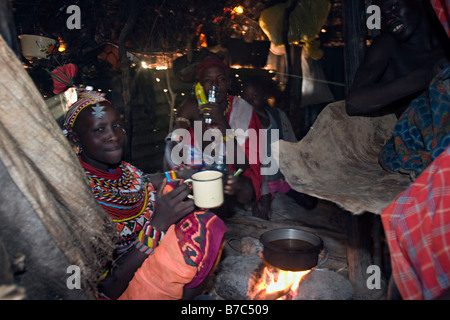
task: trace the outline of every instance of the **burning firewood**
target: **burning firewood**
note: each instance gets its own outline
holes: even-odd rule
[[[297,294],[299,285],[301,280],[311,270],[297,272],[287,271],[270,266],[265,266],[262,272],[253,275],[252,279],[249,282],[249,287],[248,298],[252,300],[265,300],[288,299],[294,298]]]
[[[288,295],[291,289],[291,286],[284,288],[279,291],[272,292],[268,292],[268,289],[266,288],[261,289],[254,297],[251,297],[251,300],[274,300],[282,298],[284,296]]]

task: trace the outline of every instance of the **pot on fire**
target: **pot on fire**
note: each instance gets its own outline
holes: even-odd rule
[[[321,238],[311,233],[296,229],[286,228],[270,230],[261,235],[260,241],[263,245],[263,256],[265,261],[271,265],[280,269],[291,271],[302,271],[310,269],[316,266],[318,262],[319,253],[323,248],[323,242]]]

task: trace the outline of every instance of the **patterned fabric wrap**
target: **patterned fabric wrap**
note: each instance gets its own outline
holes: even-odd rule
[[[391,256],[392,272],[394,279],[403,299],[434,299],[450,287],[450,159],[450,147],[448,147],[415,181],[408,189],[403,192],[383,211],[381,215]]]
[[[175,227],[175,233],[182,253],[185,261],[188,265],[197,267],[197,273],[193,280],[184,287],[188,288],[193,288],[198,286],[209,274],[221,249],[223,237],[226,231],[226,227],[223,221],[211,211],[207,210],[198,210],[182,219]],[[180,179],[167,184],[164,189],[164,193],[170,192],[177,185],[184,181]]]
[[[382,150],[380,156],[380,161],[385,168],[389,170],[402,172],[411,173],[417,176],[450,144],[450,64],[447,62],[439,71],[432,81],[427,91],[411,102],[399,119],[394,129],[393,137],[388,142]]]
[[[210,211],[196,211],[186,217],[176,225],[175,230],[178,240],[178,242],[186,263],[189,265],[197,267],[197,273],[193,280],[184,287],[188,288],[193,288],[198,286],[209,274],[221,249],[223,236],[226,230],[225,224],[220,218]]]
[[[64,132],[66,135],[71,132],[75,121],[80,112],[85,108],[94,104],[101,102],[110,102],[103,96],[105,95],[95,91],[90,91],[82,89],[78,89],[78,100],[73,104],[69,108],[66,112],[65,115],[63,124]]]

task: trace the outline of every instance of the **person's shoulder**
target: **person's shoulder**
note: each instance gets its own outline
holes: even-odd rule
[[[372,43],[367,49],[365,56],[364,61],[360,69],[365,71],[367,71],[363,69],[369,68],[371,70],[377,70],[385,65],[396,55],[395,51],[397,50],[397,42],[394,37],[390,34],[386,33],[382,33],[373,39]]]
[[[368,49],[372,51],[388,52],[394,50],[397,46],[398,42],[394,37],[394,36],[389,33],[381,33],[373,39],[371,44]]]
[[[233,103],[232,101],[233,108],[239,108],[251,110],[254,110],[253,106],[244,99],[238,96],[233,96]]]
[[[270,108],[276,110],[280,116],[284,116],[288,117],[287,116],[286,112],[281,109],[277,107],[275,108]]]

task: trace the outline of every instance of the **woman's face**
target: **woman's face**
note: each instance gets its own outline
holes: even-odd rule
[[[213,85],[217,87],[216,96],[216,102],[219,104],[226,100],[228,89],[229,91],[230,80],[225,70],[218,66],[211,66],[213,67],[206,68],[202,74],[199,80],[203,87],[207,96],[209,91],[209,90]]]
[[[375,3],[380,6],[382,19],[382,23],[381,27],[384,32],[391,33],[398,41],[407,41],[415,31],[421,20],[421,15],[417,0],[376,0]]]
[[[125,133],[120,116],[112,106],[108,103],[102,103],[95,105],[89,106],[82,110],[75,121],[73,129],[74,133],[70,139],[76,145],[81,146],[82,150],[81,156],[84,161],[94,167],[105,171],[112,167],[116,167],[121,161],[126,139],[125,138]]]

